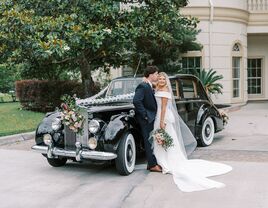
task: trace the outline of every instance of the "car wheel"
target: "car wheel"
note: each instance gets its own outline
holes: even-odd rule
[[[60,167],[65,165],[67,161],[67,159],[65,158],[47,158],[48,163],[52,166],[55,167]]]
[[[126,132],[121,140],[117,151],[117,158],[115,159],[116,167],[116,168],[120,175],[128,175],[132,173],[134,171],[136,159],[136,150],[135,141],[133,136],[130,132]]]
[[[199,140],[199,144],[204,147],[204,146],[208,146],[213,142],[215,130],[214,123],[211,117],[207,117],[202,126],[201,136]]]

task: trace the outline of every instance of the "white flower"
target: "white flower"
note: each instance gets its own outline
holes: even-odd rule
[[[75,114],[72,114],[71,117],[74,122],[78,121],[77,120],[77,118]]]
[[[111,32],[111,29],[105,29],[102,31],[108,32],[106,33],[111,34],[112,30]]]
[[[69,46],[65,46],[62,48],[66,51],[69,51],[70,49],[70,47]]]
[[[53,52],[50,50],[48,50],[44,51],[50,55],[52,55]]]

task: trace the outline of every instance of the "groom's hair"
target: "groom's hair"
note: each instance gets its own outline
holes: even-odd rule
[[[152,66],[147,66],[147,67],[144,71],[144,77],[148,78],[150,74],[154,74],[154,73],[159,71],[158,67],[154,65],[150,65]]]

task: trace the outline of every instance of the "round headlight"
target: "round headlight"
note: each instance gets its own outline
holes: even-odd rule
[[[90,139],[89,137],[88,144],[89,148],[93,150],[97,147],[97,139],[95,137],[91,137]]]
[[[61,127],[61,120],[59,118],[55,118],[55,119],[52,123],[52,129],[56,131],[60,129]]]
[[[100,125],[99,121],[98,121],[94,119],[90,121],[89,124],[89,132],[94,134],[99,130],[100,126]]]
[[[52,142],[52,136],[50,134],[46,134],[43,136],[43,140],[46,145],[50,145]]]

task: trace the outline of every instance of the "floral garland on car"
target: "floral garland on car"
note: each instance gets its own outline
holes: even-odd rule
[[[86,105],[103,104],[113,102],[123,101],[124,100],[128,99],[132,99],[134,95],[134,93],[129,93],[127,94],[119,95],[108,97],[102,98],[98,98],[94,96],[94,98],[92,97],[85,99],[81,100],[77,99],[76,102],[77,105]]]
[[[80,112],[80,107],[76,105],[76,95],[71,96],[69,95],[65,95],[60,99],[64,102],[61,105],[61,119],[63,123],[64,124],[69,127],[69,129],[76,133],[81,134],[82,134],[83,129],[84,117]]]

